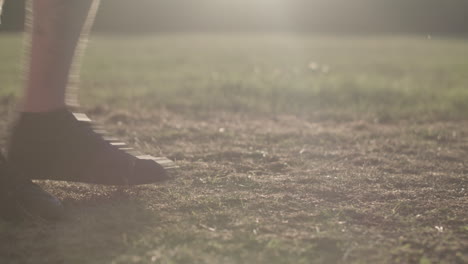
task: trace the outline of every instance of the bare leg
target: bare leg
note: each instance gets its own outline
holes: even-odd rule
[[[29,26],[31,39],[30,58],[28,69],[26,76],[24,97],[20,110],[24,112],[43,112],[52,111],[66,106],[66,95],[67,87],[76,83],[77,75],[71,77],[71,72],[78,70],[77,54],[83,49],[85,40],[94,19],[99,0],[32,0],[32,22],[32,26]]]
[[[66,106],[66,92],[70,82],[70,72],[77,68],[76,55],[82,33],[89,31],[98,2],[93,0],[33,0],[33,16],[31,60],[26,85],[26,89],[22,112],[13,128],[8,150],[8,161],[17,173],[28,179],[46,179],[74,181],[115,185],[131,185],[152,183],[168,179],[165,169],[174,167],[171,161],[165,158],[157,158],[136,153],[124,143],[95,131],[85,115],[73,113]]]
[[[99,0],[32,0],[33,13],[31,33],[32,43],[28,72],[26,78],[24,99],[18,119],[13,127],[9,144],[7,161],[0,160],[0,180],[4,180],[8,185],[1,183],[5,191],[0,190],[0,218],[5,205],[13,205],[14,209],[20,209],[28,214],[41,216],[46,219],[56,220],[64,214],[63,207],[58,199],[49,194],[33,183],[30,179],[46,179],[65,180],[116,185],[131,185],[152,183],[168,179],[166,168],[173,168],[172,162],[164,158],[156,158],[146,155],[142,156],[129,151],[125,144],[111,139],[106,139],[95,131],[83,115],[79,117],[66,108],[66,93],[70,83],[70,73],[78,69],[77,54],[80,50],[80,41],[85,40],[81,36],[89,31]]]
[[[23,101],[20,107],[22,114],[20,121],[27,114],[40,114],[65,107],[66,90],[70,83],[70,71],[79,64],[75,60],[82,32],[88,32],[97,9],[98,1],[92,0],[30,0],[29,19],[28,23],[31,42],[29,62],[25,76],[25,88]],[[64,213],[62,204],[57,198],[43,190],[30,180],[31,176],[25,174],[25,168],[31,167],[31,163],[27,163],[28,158],[18,163],[17,148],[13,151],[9,151],[10,159],[7,163],[0,155],[0,217],[14,221],[18,220],[26,215],[32,215],[39,216],[45,219],[58,220]],[[19,146],[21,150],[23,144],[29,145],[30,139],[21,137],[22,132],[14,132],[10,141],[11,146]],[[39,159],[44,153],[37,149],[26,149],[27,153],[32,153],[36,156],[33,160]],[[30,131],[39,130],[37,126]],[[24,155],[19,153],[19,157]]]

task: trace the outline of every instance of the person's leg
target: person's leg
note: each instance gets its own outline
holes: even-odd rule
[[[29,62],[25,76],[25,87],[20,109],[21,113],[16,127],[21,126],[21,121],[26,113],[42,114],[65,108],[65,97],[67,88],[70,84],[70,75],[78,48],[81,35],[88,32],[95,14],[98,4],[98,0],[30,0],[29,4],[27,25],[29,33]],[[54,221],[63,215],[63,206],[57,198],[46,192],[30,180],[36,176],[30,174],[41,172],[35,171],[38,167],[27,163],[47,154],[47,149],[34,149],[34,135],[37,129],[43,129],[42,124],[29,131],[14,129],[10,143],[9,158],[7,163],[0,154],[0,218],[16,221],[28,215],[35,216]],[[85,39],[81,37],[81,43]],[[27,155],[32,153],[33,157]],[[28,149],[28,145],[33,149]]]
[[[6,220],[15,222],[23,219],[28,216],[39,217],[49,220],[56,220],[62,217],[63,213],[63,207],[59,199],[46,192],[38,185],[34,183],[27,177],[21,175],[22,172],[14,169],[11,163],[7,161],[0,152],[0,218]],[[0,0],[0,11],[3,3],[3,0]],[[0,12],[2,18],[5,18],[4,14]],[[9,3],[15,3],[10,1]]]
[[[70,78],[72,69],[78,71],[78,63],[73,64],[77,57],[78,46],[83,44],[88,33],[95,16],[99,0],[32,0],[32,25],[30,29],[31,43],[29,68],[25,82],[25,90],[21,110],[25,112],[46,112],[55,110],[67,106],[65,101],[67,88],[74,80]]]
[[[84,114],[74,115],[66,106],[65,97],[71,71],[78,68],[76,64],[76,51],[83,31],[88,31],[98,2],[91,0],[33,0],[33,17],[31,57],[24,98],[20,115],[14,127],[9,146],[8,157],[9,161],[18,173],[26,178],[63,180],[118,185],[151,183],[167,179],[165,168],[173,166],[170,160],[131,153],[124,143],[106,139],[94,131]]]

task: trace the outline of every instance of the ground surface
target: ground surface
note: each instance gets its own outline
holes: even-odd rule
[[[122,188],[44,181],[39,183],[65,201],[67,218],[56,224],[34,222],[12,225],[0,222],[0,263],[422,263],[466,263],[468,259],[468,60],[468,42],[462,39],[428,39],[421,37],[353,38],[326,37],[233,35],[229,36],[167,35],[156,37],[97,37],[92,43],[85,59],[81,96],[89,114],[104,124],[115,134],[148,154],[169,156],[180,165],[174,180],[162,185]],[[0,55],[0,115],[12,117],[19,84],[18,77],[19,37],[2,35]],[[6,142],[7,121],[0,121],[2,147]]]

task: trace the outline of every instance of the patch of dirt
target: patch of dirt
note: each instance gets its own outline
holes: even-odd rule
[[[111,131],[146,153],[171,157],[180,167],[173,181],[161,186],[145,186],[127,189],[104,188],[70,183],[41,182],[46,188],[65,200],[70,210],[84,212],[86,207],[106,200],[145,200],[146,207],[176,221],[194,221],[191,226],[204,232],[218,234],[221,242],[235,237],[239,231],[253,233],[258,241],[285,240],[295,244],[289,249],[302,257],[313,257],[305,249],[324,253],[323,262],[383,262],[417,262],[424,258],[451,263],[461,263],[468,259],[466,248],[468,244],[468,122],[409,123],[404,121],[385,124],[362,121],[336,122],[313,122],[293,116],[262,116],[225,113],[213,113],[202,119],[188,118],[166,111],[143,111],[114,112],[108,108],[100,107],[89,111]],[[5,123],[1,121],[2,139],[5,134]]]

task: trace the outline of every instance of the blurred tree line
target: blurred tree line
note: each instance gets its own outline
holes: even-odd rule
[[[468,0],[307,0],[131,0],[103,0],[94,30],[105,32],[127,33],[136,32],[187,31],[287,31],[310,32],[363,33],[373,33],[378,32],[387,33],[468,34]],[[2,18],[2,29],[7,30],[21,30],[23,25],[25,0],[5,0]]]

